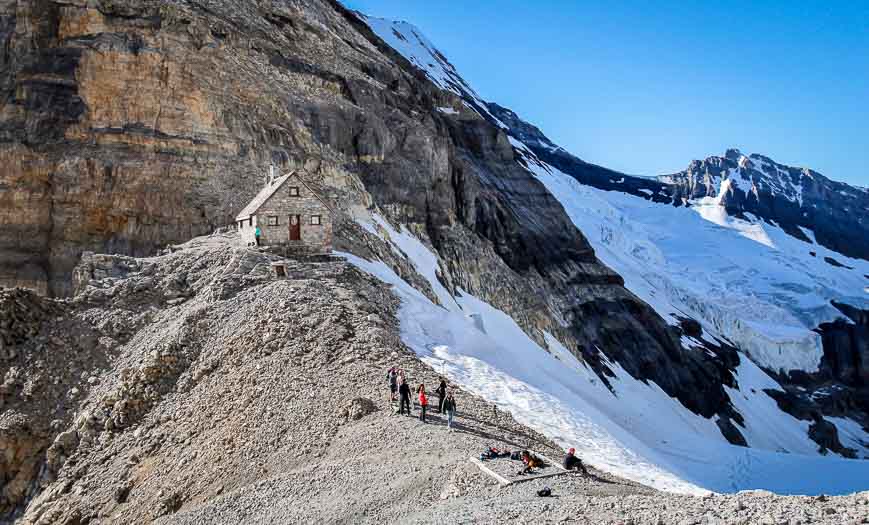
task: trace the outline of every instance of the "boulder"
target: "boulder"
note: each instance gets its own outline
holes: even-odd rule
[[[365,416],[375,412],[378,410],[376,405],[372,400],[361,397],[357,397],[348,402],[342,412],[342,417],[349,421],[353,421],[358,420]]]

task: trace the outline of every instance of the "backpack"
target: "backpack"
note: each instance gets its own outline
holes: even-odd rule
[[[550,497],[551,495],[551,489],[547,486],[542,489],[536,492],[539,497]]]

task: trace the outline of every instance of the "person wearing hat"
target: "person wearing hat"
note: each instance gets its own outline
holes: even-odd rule
[[[563,467],[567,470],[575,470],[582,473],[584,475],[589,475],[581,459],[575,455],[575,448],[570,448],[563,462]]]

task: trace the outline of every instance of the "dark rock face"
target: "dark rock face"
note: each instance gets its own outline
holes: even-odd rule
[[[808,434],[811,439],[819,444],[821,452],[825,453],[828,451],[832,451],[845,457],[856,458],[856,452],[852,449],[843,446],[838,437],[838,431],[835,425],[827,421],[822,418],[818,418],[810,425]]]
[[[849,386],[869,388],[869,311],[860,309],[844,304],[834,302],[833,305],[837,307],[851,322],[842,319],[829,323],[822,323],[817,330],[821,334],[824,353],[821,364],[821,369],[834,379]]]
[[[511,110],[493,102],[488,104],[489,111],[509,128],[508,133],[525,144],[541,160],[576,179],[582,183],[602,190],[623,192],[662,203],[681,205],[681,201],[673,199],[669,186],[655,179],[628,175],[603,167],[583,161],[549,140],[539,128],[523,120]]]
[[[832,397],[838,393],[848,393],[837,388],[835,384],[828,383],[811,391],[786,387],[786,391],[774,390],[764,390],[768,395],[774,399],[780,409],[798,419],[811,422],[808,433],[808,437],[817,443],[820,452],[825,453],[831,451],[843,456],[851,458],[856,458],[856,451],[842,445],[839,439],[837,427],[832,423],[824,419],[823,414],[834,416],[847,415],[854,418],[854,408],[842,410],[842,406],[834,408],[826,404],[820,404],[815,401],[815,397]],[[854,419],[860,420],[859,416]]]
[[[748,446],[747,442],[732,421],[722,418],[716,421],[716,423],[723,436],[728,440],[728,442],[734,445],[746,447]]]

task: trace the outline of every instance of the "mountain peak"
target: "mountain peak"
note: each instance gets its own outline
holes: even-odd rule
[[[742,156],[743,156],[740,150],[736,148],[730,148],[726,150],[725,154],[725,158],[733,160],[737,160]]]

